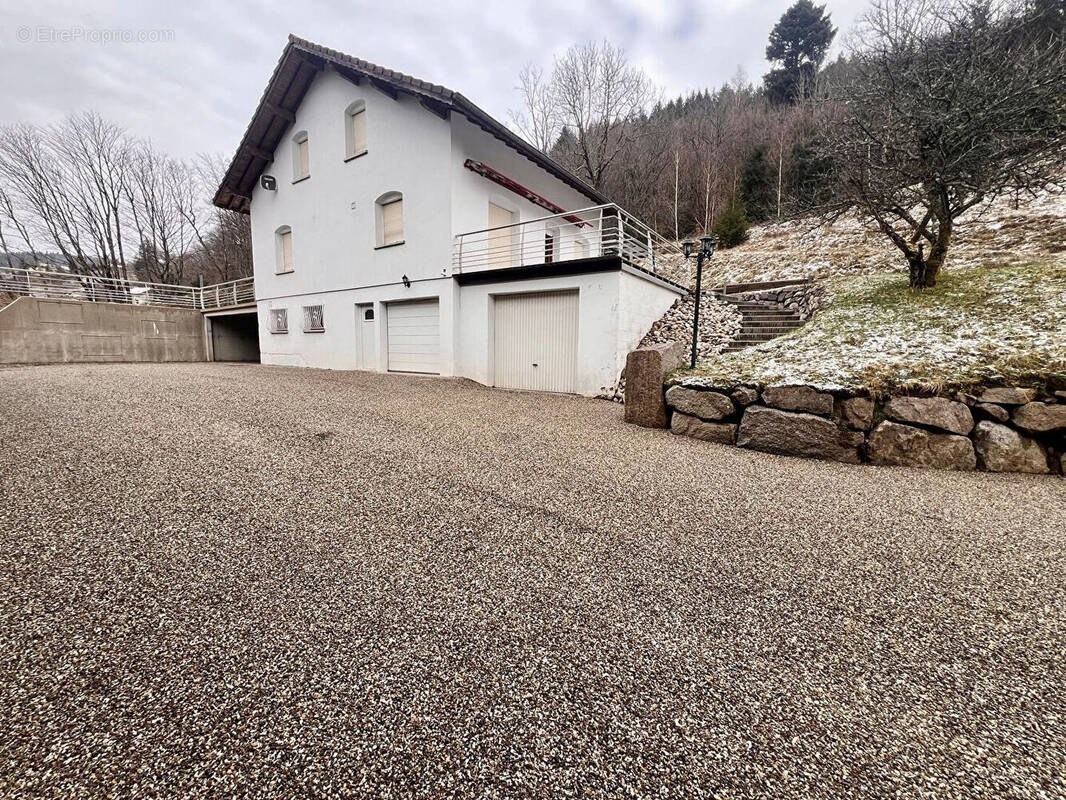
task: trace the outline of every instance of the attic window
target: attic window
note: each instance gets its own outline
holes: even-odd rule
[[[301,131],[294,135],[293,140],[293,181],[296,182],[310,177],[309,162],[309,143],[307,131]]]
[[[366,125],[366,112],[365,101],[357,100],[347,107],[345,114],[346,159],[353,159],[367,152]]]

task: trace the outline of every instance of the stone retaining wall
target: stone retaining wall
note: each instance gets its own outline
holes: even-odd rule
[[[676,434],[778,454],[890,466],[1046,474],[1066,472],[1066,392],[1040,392],[1031,388],[1008,387],[987,388],[976,394],[959,393],[950,397],[900,396],[878,399],[858,394],[824,391],[808,386],[709,386],[696,379],[684,379],[666,387],[665,399],[670,419],[669,427]]]
[[[824,289],[820,283],[809,281],[789,286],[729,295],[730,299],[745,301],[756,301],[776,304],[787,310],[793,311],[806,321],[810,319],[822,307],[824,299]]]

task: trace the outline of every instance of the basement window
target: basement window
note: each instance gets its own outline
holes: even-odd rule
[[[270,332],[276,334],[288,334],[287,309],[282,308],[280,309],[272,309],[270,313]]]
[[[304,332],[324,332],[324,326],[323,305],[303,306],[304,322]]]

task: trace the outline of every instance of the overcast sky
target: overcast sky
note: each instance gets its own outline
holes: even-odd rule
[[[526,61],[548,64],[571,44],[606,38],[623,47],[670,95],[721,84],[731,78],[739,66],[755,81],[766,69],[764,54],[768,32],[792,0],[425,0],[320,0],[316,2],[163,0],[0,0],[0,122],[53,123],[72,111],[92,109],[179,157],[189,157],[200,152],[233,152],[290,32],[333,48],[459,91],[502,120],[517,103],[516,75]],[[836,27],[846,32],[868,0],[827,0]],[[145,40],[119,43],[116,36]]]

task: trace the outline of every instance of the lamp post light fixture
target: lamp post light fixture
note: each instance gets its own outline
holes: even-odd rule
[[[695,251],[697,259],[697,268],[695,298],[690,367],[695,369],[698,353],[699,318],[702,296],[702,272],[704,260],[710,258],[713,254],[718,241],[711,235],[700,236],[698,252],[696,248],[696,242],[688,239],[682,243],[683,252],[686,259],[690,258]]]

